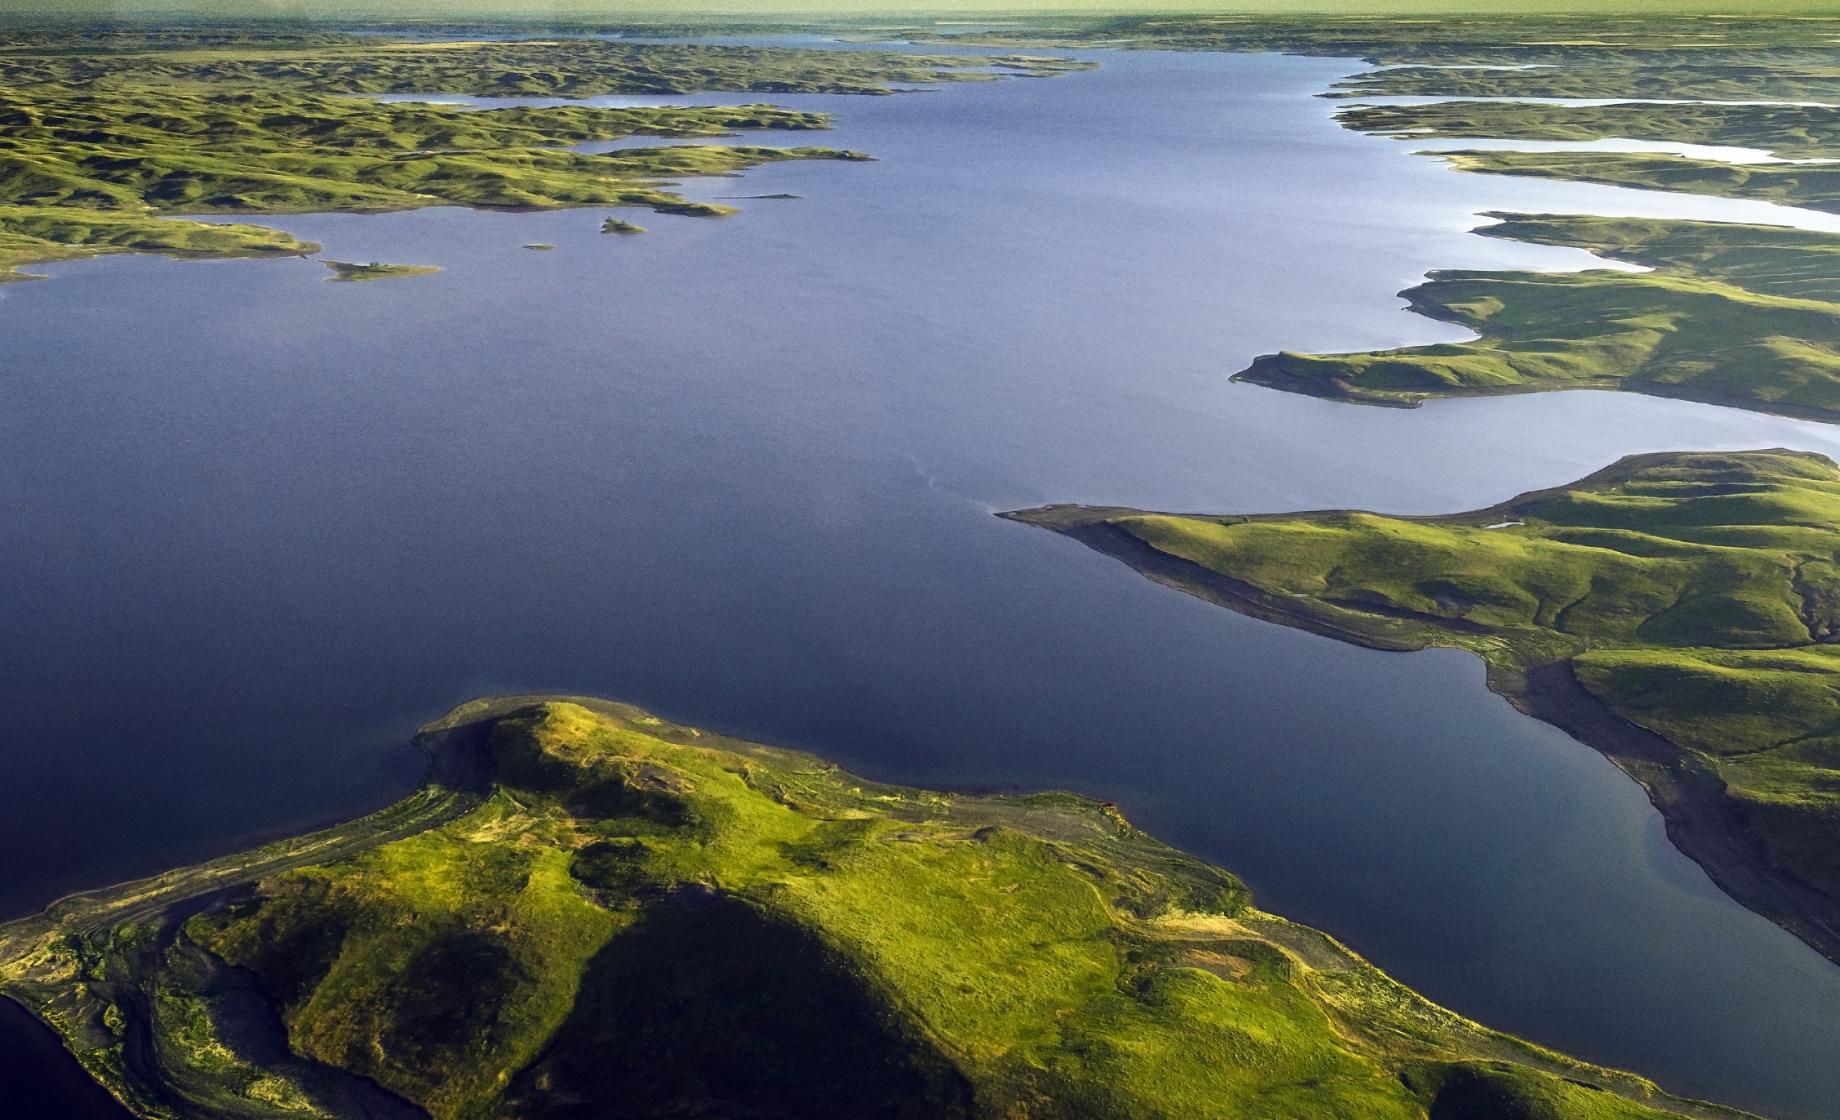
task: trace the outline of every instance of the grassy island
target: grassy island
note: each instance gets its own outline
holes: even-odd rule
[[[442,271],[436,266],[403,265],[372,262],[362,264],[333,261],[322,261],[334,274],[329,280],[337,282],[357,282],[428,275]]]
[[[641,135],[704,139],[755,130],[822,130],[830,118],[761,104],[732,107],[521,106],[477,109],[432,103],[379,101],[359,93],[580,97],[607,93],[680,94],[702,90],[880,94],[896,83],[1044,76],[1085,67],[1056,59],[609,42],[591,39],[424,43],[253,25],[178,33],[154,27],[78,33],[63,23],[12,27],[0,55],[0,279],[18,279],[17,265],[125,250],[192,256],[311,253],[317,248],[274,230],[186,221],[186,215],[395,210],[445,204],[498,208],[628,205],[706,217],[732,208],[687,201],[667,188],[676,176],[732,174],[770,160],[869,158],[863,154],[815,147],[696,145],[582,153],[575,145]]]
[[[87,1068],[131,1107],[150,1117],[658,1117],[691,1115],[1051,1118],[1271,1118],[1645,1120],[1739,1114],[1669,1097],[1641,1078],[1576,1062],[1472,1023],[1424,1001],[1327,936],[1256,909],[1238,879],[1139,833],[1112,806],[1062,794],[975,797],[872,784],[808,756],[724,738],[600,700],[513,698],[466,705],[421,734],[435,764],[427,787],[403,804],[339,829],[62,903],[0,932],[0,989],[54,1024]]]
[[[1493,237],[1589,248],[1603,256],[1651,268],[1649,272],[1590,270],[1578,273],[1443,271],[1403,294],[1421,314],[1471,327],[1482,335],[1477,341],[1348,354],[1281,353],[1260,358],[1238,378],[1276,388],[1371,404],[1413,406],[1431,398],[1569,389],[1620,389],[1840,422],[1840,238],[1788,228],[1724,223],[1561,216],[1494,215],[1503,221],[1480,231]]]
[[[1840,469],[1820,456],[1789,451],[1637,455],[1567,487],[1526,494],[1489,509],[1441,517],[1412,518],[1343,511],[1289,515],[1209,517],[1061,506],[1004,515],[1066,533],[1127,562],[1155,580],[1249,614],[1380,649],[1463,648],[1484,658],[1492,688],[1601,750],[1642,783],[1668,820],[1670,836],[1735,897],[1782,924],[1830,957],[1840,959],[1840,544]]]

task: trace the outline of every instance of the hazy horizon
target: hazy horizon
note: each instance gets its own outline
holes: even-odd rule
[[[1043,0],[1033,3],[1010,0],[957,0],[951,3],[917,4],[910,0],[767,0],[751,4],[734,0],[682,0],[664,7],[654,0],[263,0],[0,0],[8,14],[119,16],[172,15],[327,18],[441,18],[448,17],[532,19],[624,18],[636,19],[721,18],[900,17],[922,19],[973,15],[980,17],[1137,14],[1306,15],[1325,16],[1671,14],[1746,16],[1840,14],[1840,0],[1783,0],[1756,7],[1737,0],[1616,0],[1608,4],[1585,0],[1528,0],[1512,5],[1464,0],[1243,0],[1158,0],[1136,3],[1113,0]]]

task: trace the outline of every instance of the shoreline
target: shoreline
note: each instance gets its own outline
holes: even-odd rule
[[[0,994],[0,1090],[13,1106],[31,1110],[30,1115],[54,1116],[62,1120],[134,1120],[134,1114],[89,1073],[67,1046],[63,1037],[24,1003],[10,995]]]
[[[939,791],[864,781],[807,751],[758,744],[665,721],[622,701],[574,695],[521,693],[483,697],[462,704],[417,728],[413,742],[428,755],[428,772],[413,794],[376,813],[233,856],[94,891],[70,895],[27,919],[0,924],[0,1001],[55,1040],[89,1084],[120,1106],[122,1116],[137,1115],[137,1091],[162,1084],[158,1070],[131,1057],[125,1070],[89,1065],[71,1042],[73,1029],[61,1010],[51,1015],[8,988],[29,990],[70,982],[47,969],[49,959],[34,954],[35,943],[53,934],[82,937],[139,926],[151,931],[162,945],[178,924],[261,878],[340,860],[441,827],[480,807],[500,787],[491,736],[501,719],[536,705],[564,704],[613,718],[658,725],[671,743],[769,762],[776,759],[812,766],[875,790],[925,795]],[[1629,1103],[1696,1120],[1759,1120],[1758,1115],[1711,1100],[1677,1096],[1640,1073],[1571,1056],[1514,1033],[1500,1031],[1443,1007],[1385,974],[1334,935],[1249,905],[1223,928],[1249,941],[1267,944],[1306,976],[1344,974],[1377,983],[1400,1000],[1394,1009],[1416,1024],[1436,1024],[1439,1041],[1418,1040],[1429,1049],[1391,1053],[1384,1041],[1398,1037],[1399,1025],[1344,1018],[1361,1007],[1326,997],[1322,1009],[1347,1037],[1380,1047],[1373,1053],[1410,1065],[1412,1060],[1495,1069],[1513,1066],[1617,1097]],[[1136,829],[1109,802],[1074,793],[943,794],[988,808],[993,816],[968,815],[980,841],[986,831],[1021,827],[1011,816],[1044,799],[1096,818],[1101,833],[1141,846],[1154,858],[1228,877],[1232,873]],[[1223,920],[1177,909],[1178,931],[1217,930]],[[358,1073],[365,1092],[391,1089]],[[1322,997],[1328,988],[1299,981],[1299,989]],[[150,968],[141,951],[131,946],[125,951]]]
[[[1790,933],[1835,964],[1840,966],[1840,904],[1770,863],[1757,837],[1748,830],[1742,810],[1724,796],[1725,783],[1666,738],[1622,718],[1578,683],[1569,657],[1516,672],[1501,668],[1478,656],[1485,666],[1487,687],[1522,713],[1553,726],[1599,753],[1640,786],[1662,818],[1670,843],[1702,869],[1724,894]],[[1059,504],[995,514],[1002,519],[1048,529],[1120,561],[1151,581],[1261,621],[1276,623],[1381,652],[1415,652],[1431,648],[1464,648],[1338,623],[1245,582],[1157,550],[1105,521],[1115,516],[1150,512],[1127,508]],[[1504,515],[1552,491],[1535,491],[1483,510],[1413,519],[1443,521]],[[1553,490],[1574,489],[1588,482],[1613,480],[1637,469],[1648,456],[1631,456],[1582,480]],[[1245,520],[1300,517],[1300,513],[1248,516]]]
[[[412,791],[376,811],[323,828],[303,832],[217,858],[95,888],[70,892],[38,909],[0,923],[0,980],[17,964],[43,928],[75,924],[87,930],[137,920],[203,896],[221,893],[290,867],[321,862],[419,832],[470,810],[491,782],[491,763],[471,724],[442,724],[439,720],[418,730],[413,742],[428,758],[425,774]]]

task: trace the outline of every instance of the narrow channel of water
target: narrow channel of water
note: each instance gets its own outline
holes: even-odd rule
[[[517,689],[621,696],[673,718],[808,748],[880,778],[946,786],[1068,787],[1117,799],[1142,826],[1243,873],[1268,907],[1327,928],[1441,1003],[1543,1042],[1654,1076],[1672,1089],[1805,1119],[1840,1117],[1840,971],[1722,895],[1668,844],[1639,790],[1598,756],[1487,694],[1478,662],[1456,652],[1382,655],[1239,617],[1160,588],[1073,542],[991,517],[992,510],[1060,500],[1223,511],[1359,506],[1411,513],[1468,508],[1575,478],[1631,451],[1785,445],[1836,453],[1840,430],[1711,407],[1599,392],[1457,402],[1404,412],[1313,401],[1225,380],[1258,353],[1281,348],[1350,349],[1460,338],[1462,331],[1407,314],[1393,293],[1436,267],[1583,267],[1590,255],[1469,235],[1485,209],[1840,221],[1757,204],[1455,173],[1401,143],[1343,131],[1314,95],[1354,65],[1321,59],[1116,51],[1095,74],[960,85],[890,98],[774,97],[841,114],[832,143],[874,152],[877,164],[792,163],[690,188],[696,194],[789,194],[721,222],[622,212],[653,229],[641,238],[598,235],[605,211],[289,216],[273,223],[324,243],[330,258],[441,264],[433,278],[341,286],[315,261],[174,262],[126,257],[46,267],[57,279],[4,290],[0,379],[0,663],[13,697],[0,716],[11,793],[3,910],[377,805],[414,780],[406,729],[469,695]]]

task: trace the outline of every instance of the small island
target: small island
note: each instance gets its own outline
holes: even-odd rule
[[[361,282],[397,278],[431,275],[442,271],[436,266],[406,265],[371,262],[363,264],[326,260],[322,262],[335,274],[327,279],[332,282]]]
[[[1485,1120],[1524,1115],[1563,1120],[1732,1120],[1740,1112],[1671,1097],[1637,1076],[1580,1063],[1461,1018],[1404,988],[1329,936],[1256,909],[1239,879],[1139,832],[1111,804],[1058,793],[1012,796],[950,794],[867,782],[813,757],[668,723],[631,706],[579,697],[512,697],[469,703],[421,731],[430,778],[409,800],[345,826],[63,902],[38,917],[0,927],[0,989],[52,1024],[85,1067],[137,1114],[152,1117],[394,1116],[548,1118],[710,1116],[1136,1120],[1145,1116]]]
[[[1636,455],[1566,487],[1529,493],[1488,509],[1437,517],[1395,517],[1355,511],[1243,516],[1174,515],[1115,508],[1052,506],[1000,515],[1061,532],[1124,561],[1153,580],[1244,613],[1378,649],[1462,648],[1483,657],[1492,689],[1603,752],[1645,787],[1677,845],[1731,895],[1840,961],[1840,670],[1840,467],[1812,452],[1747,452]]]
[[[609,217],[604,220],[599,231],[604,234],[635,234],[647,232],[645,227],[629,221],[617,218]]]

